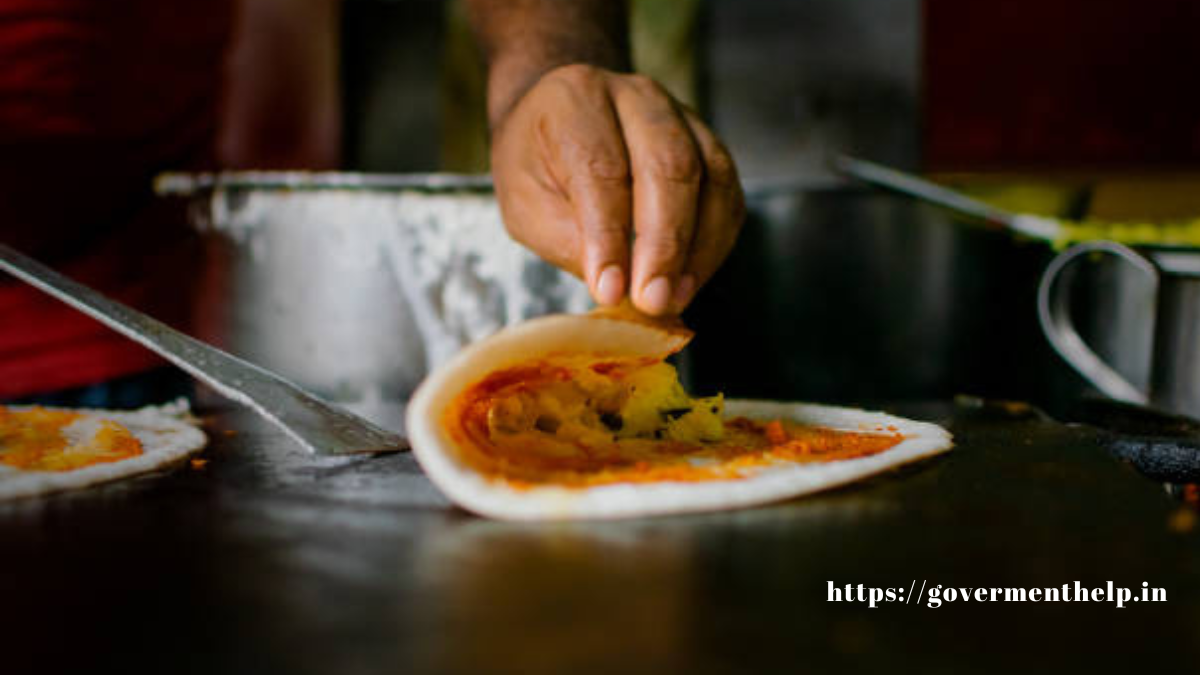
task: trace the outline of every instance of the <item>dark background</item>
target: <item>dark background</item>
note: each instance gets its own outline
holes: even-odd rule
[[[703,108],[734,152],[747,178],[822,174],[821,153],[836,150],[862,154],[906,168],[923,168],[937,171],[1194,168],[1200,165],[1200,93],[1191,85],[1200,56],[1200,6],[1186,0],[1013,0],[985,3],[944,0],[709,0],[701,2],[696,44]],[[439,148],[450,2],[441,0],[347,0],[344,12],[344,65],[350,169],[427,172],[444,166]]]

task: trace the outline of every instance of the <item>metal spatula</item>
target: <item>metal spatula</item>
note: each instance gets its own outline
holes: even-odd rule
[[[152,350],[232,400],[247,406],[279,427],[309,451],[323,455],[334,455],[402,450],[409,447],[405,439],[326,402],[275,374],[186,335],[134,309],[105,297],[92,289],[67,278],[5,245],[0,243],[0,268],[65,303],[87,314]]]

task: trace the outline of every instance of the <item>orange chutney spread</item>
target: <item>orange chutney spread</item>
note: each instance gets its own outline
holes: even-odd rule
[[[447,408],[443,422],[468,464],[517,488],[545,485],[581,487],[640,482],[734,480],[749,476],[753,470],[786,464],[835,461],[872,455],[893,448],[905,438],[892,427],[858,432],[807,426],[784,419],[761,421],[743,417],[723,418],[723,397],[692,398],[681,388],[672,365],[653,359],[624,360],[596,357],[562,356],[497,371],[468,388]]]
[[[0,464],[31,471],[66,471],[97,464],[122,460],[143,454],[141,443],[129,430],[116,422],[105,420],[92,427],[80,424],[86,417],[77,412],[36,407],[26,410],[15,411],[0,405]]]

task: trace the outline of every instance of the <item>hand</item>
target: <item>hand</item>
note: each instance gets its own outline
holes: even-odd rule
[[[734,161],[712,131],[690,110],[671,98],[660,85],[643,76],[623,74],[575,63],[548,71],[498,120],[493,132],[492,165],[498,197],[508,231],[514,238],[550,262],[584,279],[594,299],[602,305],[616,305],[628,294],[637,308],[651,316],[680,312],[726,258],[735,241],[744,216],[744,200]]]

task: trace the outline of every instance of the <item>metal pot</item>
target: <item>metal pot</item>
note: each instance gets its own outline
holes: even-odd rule
[[[1017,240],[1007,233],[966,224],[945,212],[904,197],[839,182],[777,182],[748,188],[749,215],[742,237],[728,262],[699,296],[688,317],[698,336],[689,352],[690,384],[701,391],[721,390],[737,396],[867,403],[919,398],[946,398],[961,393],[1030,400],[1054,409],[1079,393],[1085,385],[1056,359],[1040,335],[1035,310],[1037,279],[1053,252],[1044,244]]]
[[[589,298],[584,284],[544,262],[506,236],[488,179],[476,176],[271,173],[228,173],[212,175],[167,175],[158,180],[159,193],[192,195],[192,221],[206,235],[207,265],[197,324],[198,336],[288,377],[302,386],[391,428],[401,428],[404,403],[426,373],[465,344],[507,325],[545,313],[586,310]]]

